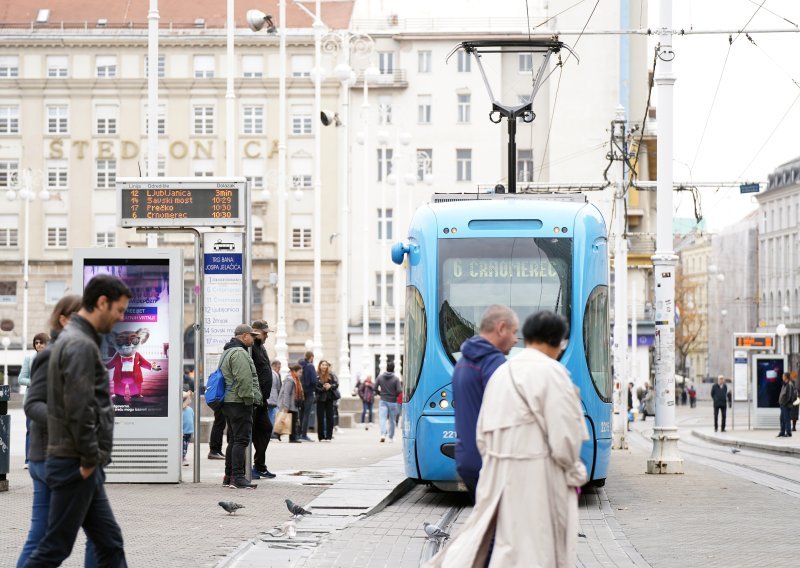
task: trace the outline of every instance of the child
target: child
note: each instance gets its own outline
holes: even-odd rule
[[[183,462],[183,466],[188,466],[189,464],[186,458],[189,443],[194,432],[194,412],[192,406],[193,391],[185,391],[183,394],[183,409],[182,413],[183,433],[183,446],[182,450]]]

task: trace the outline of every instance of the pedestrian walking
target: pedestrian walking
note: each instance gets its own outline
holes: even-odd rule
[[[266,464],[266,452],[273,433],[273,424],[269,417],[268,402],[272,392],[273,376],[269,358],[267,354],[265,345],[270,329],[266,320],[255,320],[252,325],[254,332],[254,342],[250,352],[256,370],[261,397],[259,404],[253,404],[253,428],[252,437],[254,449],[251,475],[252,479],[267,478],[274,478],[275,474],[269,471]]]
[[[303,368],[298,364],[289,366],[289,372],[283,382],[279,397],[279,410],[291,413],[292,428],[289,437],[289,443],[299,443],[300,426],[299,425],[299,412],[302,406],[305,395],[300,376]]]
[[[274,426],[278,408],[279,398],[282,383],[280,375],[281,362],[276,360],[271,362],[272,378],[273,376],[271,391],[267,402],[268,412],[270,423]],[[272,437],[280,440],[280,436],[273,431]]]
[[[239,324],[234,331],[234,337],[224,346],[223,359],[219,367],[225,379],[226,390],[222,408],[230,435],[225,453],[225,473],[222,485],[239,489],[255,489],[257,485],[250,482],[245,476],[245,455],[252,438],[253,416],[253,406],[263,403],[255,365],[247,349],[253,346],[255,333],[249,324]]]
[[[27,538],[17,563],[17,568],[21,568],[38,545],[47,530],[51,491],[46,482],[45,462],[48,442],[47,417],[47,401],[48,367],[52,347],[43,350],[33,360],[30,367],[30,383],[26,393],[24,408],[26,417],[30,422],[30,430],[29,473],[33,482],[33,491],[31,525]],[[69,320],[81,308],[81,297],[77,295],[70,295],[62,298],[57,302],[50,317],[50,345],[55,342]],[[97,566],[92,539],[87,538],[84,564],[86,568]]]
[[[338,392],[338,378],[331,371],[331,367],[329,362],[325,360],[320,360],[317,370],[318,379],[315,386],[316,398],[317,434],[319,441],[331,441],[333,437],[334,419],[334,408],[336,399]]]
[[[553,312],[540,312],[527,318],[522,329],[526,347],[511,360],[500,366],[486,386],[476,428],[477,441],[483,461],[477,488],[477,500],[473,510],[462,528],[446,548],[424,566],[431,567],[486,566],[490,556],[490,566],[508,567],[529,566],[571,568],[576,565],[576,542],[578,534],[578,490],[587,480],[586,469],[580,458],[581,445],[588,437],[579,394],[566,369],[556,360],[566,347],[567,321]]]
[[[690,385],[688,391],[690,406],[690,408],[695,408],[696,404],[696,390],[693,385]]]
[[[386,365],[386,371],[378,377],[376,387],[376,394],[381,397],[379,408],[379,424],[381,433],[380,442],[384,442],[388,436],[389,442],[393,443],[396,425],[396,417],[399,409],[398,408],[397,400],[402,388],[399,378],[394,373],[394,361],[389,361]]]
[[[31,366],[34,358],[45,349],[50,339],[49,335],[43,332],[36,334],[33,338],[32,342],[34,353],[26,355],[23,361],[18,379],[19,384],[26,387],[26,392],[23,401],[27,398],[27,388],[31,383]],[[29,459],[30,437],[30,429],[31,427],[30,420],[26,415],[25,457],[25,469],[28,468]]]
[[[796,431],[796,424],[798,420],[798,416],[800,415],[800,405],[793,404],[791,410],[790,416],[792,425],[792,432]],[[800,389],[798,389],[798,382],[795,378],[792,381],[795,388],[795,393],[796,391],[800,397]]]
[[[681,401],[681,405],[684,406],[687,404],[687,398],[688,398],[687,394],[687,389],[684,383],[684,387],[681,390],[681,395],[680,397]]]
[[[461,357],[455,367],[452,380],[454,400],[459,402],[454,406],[456,431],[455,460],[458,473],[466,485],[473,503],[481,467],[481,458],[476,443],[475,430],[486,386],[496,369],[506,361],[505,357],[516,342],[519,324],[518,317],[508,306],[492,305],[482,315],[478,335],[464,341],[461,346]]]
[[[629,382],[627,392],[627,407],[626,424],[628,432],[631,429],[630,424],[633,420],[633,391],[634,383]]]
[[[725,433],[726,421],[726,415],[728,400],[728,391],[724,376],[719,375],[717,384],[712,385],[711,396],[713,402],[714,420],[714,429],[716,433],[718,430],[718,417],[721,412],[721,431]]]
[[[636,397],[639,404],[638,409],[640,415],[644,415],[644,399],[647,391],[646,386],[647,382],[643,385],[638,387],[636,391]]]
[[[300,412],[300,439],[309,442],[313,441],[308,436],[308,431],[313,411],[315,410],[315,390],[317,382],[317,374],[313,364],[314,360],[314,355],[312,351],[307,351],[303,359],[300,359],[298,363],[302,369],[301,376],[301,380],[305,397]]]
[[[642,421],[645,421],[648,415],[655,416],[655,397],[654,390],[652,386],[649,382],[645,382],[645,390],[644,399],[642,405]]]
[[[183,398],[182,421],[182,463],[184,467],[189,465],[187,458],[188,447],[194,433],[194,411],[192,407],[193,395],[193,391],[183,391]]]
[[[365,380],[358,386],[358,395],[362,402],[361,424],[372,424],[373,420],[373,411],[375,387],[374,386],[371,375],[366,375]],[[364,426],[367,431],[369,426]],[[368,417],[368,421],[364,420]]]
[[[78,531],[82,527],[94,544],[97,563],[103,567],[127,567],[121,530],[115,519],[104,486],[105,478],[104,467],[109,463],[113,445],[114,413],[110,394],[108,373],[100,354],[101,336],[111,332],[114,325],[123,319],[132,292],[120,279],[104,274],[93,277],[85,286],[80,310],[72,316],[50,351],[47,369],[47,405],[48,441],[45,471],[47,484],[51,492],[47,531],[25,564],[29,568],[59,566],[71,553]]]
[[[792,437],[791,422],[791,412],[794,402],[797,398],[798,394],[792,381],[790,373],[787,372],[783,374],[783,385],[781,389],[779,397],[780,415],[780,432],[777,437]]]

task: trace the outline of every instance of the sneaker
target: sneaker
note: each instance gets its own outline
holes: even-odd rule
[[[313,440],[306,435],[307,436],[302,436],[301,435],[300,440],[308,442],[312,442]]]
[[[380,441],[381,443],[385,442],[385,436],[381,436]]]
[[[290,443],[300,443],[302,442],[298,439],[291,439],[290,437],[289,442]]]
[[[258,471],[260,477],[263,478],[271,479],[276,477],[276,474],[273,473],[266,469],[262,470]]]
[[[261,477],[259,470],[254,467],[252,467],[251,470],[251,475],[252,479],[260,479]]]
[[[27,463],[25,463],[23,467],[24,470],[28,470],[29,468]]]
[[[786,437],[786,435],[784,434],[779,434],[775,437]]]
[[[208,455],[208,459],[213,460],[225,460],[225,455],[220,452],[216,451],[210,451]]]
[[[185,467],[190,465],[188,461],[186,460],[184,460],[182,464]]]
[[[393,444],[394,441],[393,438],[389,438],[388,441],[391,444]]]
[[[237,489],[256,489],[258,485],[252,483],[242,476],[241,478],[237,478],[233,480],[233,484],[231,486]]]
[[[234,487],[231,483],[231,478],[229,475],[225,475],[223,479],[223,481],[222,486],[227,488],[228,487]]]

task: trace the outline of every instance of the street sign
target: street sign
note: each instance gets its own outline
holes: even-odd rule
[[[760,183],[750,183],[748,184],[740,184],[740,194],[753,193],[758,193],[760,190]]]
[[[204,296],[203,332],[205,363],[204,369],[207,376],[216,368],[224,346],[230,339],[236,326],[246,321],[246,315],[244,311],[244,291],[243,234],[228,232],[210,232],[203,235],[203,275]]]
[[[245,200],[248,182],[243,178],[202,178],[117,178],[116,184],[118,197],[118,223],[120,227],[165,228],[209,226],[214,227],[244,227],[246,219]]]
[[[775,334],[767,333],[734,333],[734,349],[775,350]]]

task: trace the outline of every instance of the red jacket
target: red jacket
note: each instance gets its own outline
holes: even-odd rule
[[[133,357],[133,377],[135,383],[141,385],[143,382],[143,376],[140,368],[152,369],[152,364],[137,352]],[[114,369],[113,379],[115,383],[122,379],[122,370],[123,360],[119,353],[115,353],[114,357],[105,364],[108,369]]]

